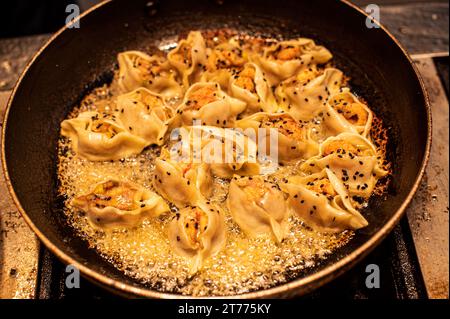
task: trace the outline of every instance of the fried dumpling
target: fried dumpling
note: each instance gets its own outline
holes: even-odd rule
[[[306,83],[301,84],[296,78],[292,78],[283,82],[276,90],[276,94],[282,108],[292,114],[293,117],[299,120],[304,120],[308,121],[314,118],[319,113],[324,111],[326,107],[326,103],[331,95],[339,92],[343,79],[343,74],[340,70],[332,68],[327,68],[321,75]]]
[[[236,129],[227,129],[212,127],[200,127],[200,130],[193,132],[200,132],[203,136],[203,140],[206,141],[202,146],[202,156],[204,160],[210,164],[213,175],[222,178],[230,178],[236,174],[242,176],[260,175],[264,169],[259,160],[258,156],[256,143],[241,131]]]
[[[228,41],[215,45],[211,48],[207,48],[207,52],[209,64],[208,70],[202,74],[201,82],[212,82],[219,83],[221,87],[224,91],[228,92],[231,77],[237,72],[242,69],[247,60],[244,56],[244,52],[240,47],[237,40],[233,38]]]
[[[215,71],[209,71],[204,73],[201,78],[200,83],[215,83],[219,84],[221,89],[225,92],[229,92],[229,88],[231,79],[235,71],[232,71],[228,69],[219,69]]]
[[[221,90],[219,85],[216,83],[196,83],[190,87],[186,94],[182,104],[178,107],[176,117],[181,121],[183,125],[189,126],[194,125],[194,121],[199,120],[201,125],[207,125],[225,127],[233,127],[237,116],[244,111],[246,107],[246,103],[237,99],[231,97]]]
[[[352,196],[360,196],[368,199],[373,192],[377,181],[389,173],[383,169],[381,158],[373,144],[367,139],[357,134],[347,133],[343,133],[337,136],[329,138],[321,144],[319,155],[310,159],[301,165],[301,169],[306,172],[318,172],[325,168],[329,168],[342,182],[348,193]]]
[[[176,215],[169,225],[168,230],[168,236],[170,244],[175,253],[188,259],[189,263],[189,271],[191,276],[201,269],[203,264],[206,259],[218,253],[224,246],[226,242],[226,232],[223,214],[217,209],[210,204],[200,203],[199,206],[182,208]]]
[[[255,237],[263,235],[271,235],[277,242],[281,242],[286,236],[289,229],[288,223],[289,211],[283,192],[279,189],[277,185],[264,180],[262,176],[244,177],[239,177],[235,176],[230,183],[227,201],[227,206],[231,214],[233,219],[248,236]]]
[[[295,176],[288,178],[286,183],[280,185],[281,189],[289,195],[288,203],[293,212],[310,227],[319,231],[328,232],[340,232],[347,229],[355,230],[364,227],[368,225],[366,219],[352,206],[345,188],[340,180],[331,170],[326,169],[322,171],[305,177]]]
[[[106,181],[96,184],[89,193],[77,197],[72,200],[71,205],[85,212],[88,219],[91,224],[97,227],[105,229],[120,226],[132,227],[137,225],[142,219],[150,217],[157,217],[164,213],[169,212],[169,207],[161,197],[153,192],[141,186],[128,182],[111,179]]]
[[[211,195],[212,185],[211,169],[209,165],[205,163],[177,162],[168,158],[156,158],[155,163],[154,178],[153,183],[155,190],[166,199],[180,208],[189,205],[195,205],[202,197],[207,198]]]
[[[332,55],[325,47],[316,45],[312,39],[301,38],[297,40],[283,41],[272,45],[265,49],[262,57],[256,56],[255,59],[257,64],[259,64],[265,73],[269,81],[270,85],[277,85],[282,81],[295,75],[300,71],[308,68],[314,64],[323,64],[329,61],[332,57]]]
[[[127,51],[118,54],[119,71],[117,81],[118,88],[123,93],[127,93],[140,87],[144,87],[152,91],[160,94],[167,98],[181,98],[183,93],[183,89],[179,82],[177,73],[164,58],[156,55],[150,56],[140,51]]]
[[[366,137],[369,135],[373,118],[373,113],[365,104],[360,101],[346,88],[341,92],[330,97],[325,114],[324,121],[324,127],[328,134],[329,135],[336,135],[343,132],[358,133]]]
[[[241,71],[237,71],[231,79],[230,86],[230,91],[232,96],[246,102],[247,104],[247,108],[243,115],[250,114],[261,111],[269,112],[273,112],[277,110],[277,105],[270,86],[257,65],[249,62]]]
[[[172,50],[168,53],[167,58],[171,65],[177,69],[180,74],[182,74],[183,82],[184,86],[187,87],[191,84],[199,81],[201,76],[208,68],[208,60],[207,58],[205,41],[200,31],[191,31],[186,39],[181,40],[176,48]]]
[[[288,113],[256,113],[241,120],[237,121],[236,126],[245,130],[250,128],[257,132],[257,139],[258,143],[265,143],[265,148],[267,151],[270,147],[270,129],[275,129],[278,133],[278,160],[282,163],[286,163],[301,159],[305,159],[318,154],[318,149],[319,145],[311,139],[305,123],[296,120]],[[261,133],[265,135],[260,136]]]
[[[241,68],[246,64],[247,60],[244,55],[243,51],[239,44],[238,39],[232,38],[227,41],[220,43],[216,45],[212,48],[208,48],[208,58],[210,66],[213,71],[221,69],[228,69]]]
[[[117,99],[117,118],[119,118],[125,128],[127,128],[131,133],[144,139],[149,145],[153,144],[162,145],[168,126],[168,121],[173,115],[173,110],[167,106],[163,96],[152,92],[144,88],[140,88],[126,94],[120,95]]]
[[[195,126],[191,127],[183,127],[173,131],[175,135],[170,138],[179,141],[170,148],[171,158],[177,158],[177,161],[185,162],[206,163],[211,167],[211,171],[213,175],[221,178],[231,178],[235,173],[242,176],[259,175],[265,170],[270,168],[263,165],[259,160],[257,146],[255,142],[238,129],[228,129],[210,126]]]
[[[100,114],[96,112],[83,112],[78,115],[78,117],[66,120],[61,123],[61,135],[71,139],[73,150],[82,158],[92,161],[97,161],[116,160],[138,154],[143,150],[148,143],[146,140],[129,132],[115,115],[111,115]]]

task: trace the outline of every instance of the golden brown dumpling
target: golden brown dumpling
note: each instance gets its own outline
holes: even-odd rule
[[[177,73],[164,58],[156,55],[150,56],[140,51],[127,51],[118,54],[119,70],[117,84],[120,92],[127,93],[140,87],[144,87],[152,91],[162,95],[167,98],[181,98],[183,94],[183,89],[179,82]]]
[[[247,60],[244,56],[244,53],[236,39],[233,38],[228,41],[217,44],[211,48],[207,48],[207,53],[209,64],[208,70],[202,74],[201,82],[213,82],[218,83],[224,91],[228,92],[231,78],[234,75],[243,67]]]
[[[120,226],[134,227],[143,219],[149,217],[156,217],[164,213],[169,211],[169,207],[160,196],[151,191],[133,183],[111,179],[106,181],[96,184],[89,193],[77,197],[72,200],[71,205],[85,212],[89,221],[93,226],[105,229]]]
[[[358,133],[366,137],[369,135],[373,118],[373,113],[365,104],[360,101],[346,88],[341,92],[331,96],[328,102],[325,114],[323,126],[328,135],[335,135],[346,132],[353,133]]]
[[[245,130],[249,128],[260,134],[257,135],[258,146],[260,149],[260,144],[266,144],[265,149],[270,150],[270,129],[275,129],[278,134],[278,160],[282,163],[288,163],[296,160],[309,158],[318,154],[318,144],[310,138],[307,128],[307,124],[296,120],[288,113],[256,113],[237,122],[236,126]],[[262,137],[260,133],[263,133]]]
[[[323,64],[329,61],[332,57],[331,53],[324,47],[316,45],[312,39],[301,38],[297,40],[283,41],[274,44],[265,49],[262,57],[258,56],[254,58],[257,64],[259,64],[265,73],[270,85],[277,85],[282,81],[295,75],[299,72],[315,64]]]
[[[327,68],[321,75],[306,83],[302,84],[295,78],[284,81],[276,90],[276,94],[282,108],[290,113],[295,119],[308,121],[312,119],[318,114],[326,109],[327,102],[330,96],[339,92],[343,79],[343,74],[340,70],[332,68]]]
[[[195,124],[194,121],[199,121],[199,124],[206,125],[224,127],[233,127],[237,116],[246,109],[246,103],[240,100],[231,97],[221,90],[217,83],[196,83],[190,87],[186,94],[182,104],[178,107],[175,121],[181,121],[181,124],[177,123],[172,125],[182,125],[191,126]]]
[[[188,139],[183,141],[175,147],[179,150],[183,150],[182,157],[196,158],[195,161],[206,163],[211,167],[211,171],[214,176],[225,178],[230,178],[235,174],[246,176],[261,174],[264,168],[258,159],[257,146],[255,142],[249,138],[239,130],[235,129],[227,129],[209,126],[193,126],[195,127],[182,128],[187,130]]]
[[[200,31],[191,31],[186,39],[181,40],[176,48],[169,52],[167,58],[169,62],[182,76],[184,86],[188,88],[190,84],[200,81],[201,75],[208,69],[208,64],[205,41]]]
[[[71,139],[73,150],[82,158],[92,161],[97,161],[116,160],[138,154],[143,150],[148,143],[146,140],[129,132],[115,115],[107,115],[94,112],[84,112],[79,114],[76,118],[65,120],[61,123],[61,135]]]
[[[243,115],[246,115],[261,111],[269,112],[273,112],[277,110],[277,105],[270,86],[257,65],[252,63],[247,63],[241,71],[236,71],[231,79],[230,86],[230,91],[232,96],[246,102],[247,103],[247,107]]]
[[[170,244],[175,253],[188,259],[189,263],[189,271],[191,276],[201,269],[203,264],[206,259],[218,253],[224,247],[226,240],[226,232],[224,218],[222,213],[210,204],[200,203],[199,206],[191,207],[187,207],[179,211],[169,225],[168,234]]]
[[[239,41],[235,38],[231,38],[230,40],[218,44],[213,46],[213,48],[209,48],[207,49],[209,64],[212,71],[216,71],[222,69],[238,69],[242,67],[246,64],[247,60],[244,52],[240,46]]]
[[[275,184],[265,181],[262,176],[246,177],[239,177],[235,176],[231,181],[227,201],[227,206],[234,220],[246,234],[252,237],[257,237],[263,235],[271,235],[277,242],[281,242],[286,236],[289,229],[288,222],[289,210],[283,193]]]
[[[381,157],[378,153],[374,145],[367,139],[358,134],[350,133],[343,133],[337,136],[329,138],[322,143],[320,147],[320,154],[310,159],[301,165],[301,169],[306,172],[310,173],[318,172],[325,168],[329,168],[342,182],[351,196],[355,195],[367,198],[373,193],[376,184],[379,179],[387,175],[387,171],[383,169]]]
[[[140,88],[126,94],[120,95],[117,99],[117,110],[116,115],[120,120],[124,127],[128,128],[129,132],[146,140],[148,145],[154,144],[158,145],[162,145],[164,141],[164,137],[168,127],[168,120],[173,116],[173,112],[171,108],[167,106],[163,96],[152,92],[144,88]]]
[[[155,167],[153,184],[158,193],[178,207],[184,207],[188,205],[194,205],[203,197],[208,198],[211,193],[212,179],[210,166],[205,163],[179,162],[169,159],[158,158],[155,162]]]
[[[288,178],[286,183],[280,185],[281,189],[289,195],[288,203],[295,214],[300,218],[310,227],[319,231],[326,232],[340,232],[347,229],[355,230],[369,225],[366,220],[352,205],[345,187],[336,175],[331,170],[325,169],[322,171],[305,177],[295,176]]]

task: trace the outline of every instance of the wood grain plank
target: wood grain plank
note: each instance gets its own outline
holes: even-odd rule
[[[0,91],[12,90],[19,76],[32,57],[46,41],[49,39],[50,35],[38,35],[36,36],[31,36],[16,38],[0,39]]]
[[[380,21],[402,44],[407,49],[410,54],[432,54],[448,55],[449,39],[448,27],[449,23],[449,5],[447,1],[408,1],[392,0],[376,1],[356,0],[352,2],[364,9],[368,4],[377,4],[380,8]]]
[[[425,82],[429,93],[432,106],[433,126],[433,142],[430,160],[419,190],[407,211],[408,220],[410,225],[419,262],[429,298],[449,298],[449,292],[449,190],[449,125],[449,107],[447,98],[432,59],[425,59],[416,62]]]
[[[21,216],[11,199],[6,184],[2,169],[0,175],[0,299],[7,298],[34,298],[36,289],[39,246],[39,241]],[[3,119],[4,109],[10,92],[0,92],[0,118]]]
[[[429,2],[425,3],[415,3],[402,5],[382,6],[380,19],[382,24],[386,26],[406,48],[410,54],[437,53],[448,53],[449,41],[448,25],[449,23],[449,4],[440,2]]]

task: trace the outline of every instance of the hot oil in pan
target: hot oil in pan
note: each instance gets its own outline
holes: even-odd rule
[[[187,261],[172,252],[167,237],[167,227],[172,215],[168,214],[159,218],[146,220],[137,228],[106,231],[94,229],[80,212],[72,208],[69,203],[75,196],[88,192],[92,185],[109,178],[132,181],[152,190],[151,176],[153,175],[154,161],[159,154],[159,148],[150,148],[137,156],[119,161],[109,162],[91,162],[78,158],[72,151],[68,140],[61,139],[59,145],[59,160],[58,173],[60,181],[60,192],[67,197],[65,212],[68,222],[86,242],[102,256],[126,274],[159,291],[201,296],[214,295],[232,295],[270,287],[288,281],[288,273],[297,273],[316,264],[336,249],[346,244],[355,235],[351,230],[336,234],[326,234],[314,231],[307,227],[295,216],[289,217],[290,231],[286,239],[280,244],[276,244],[269,238],[251,239],[244,235],[233,221],[224,203],[229,181],[216,178],[214,184],[214,194],[211,200],[222,208],[226,214],[227,240],[225,248],[216,255],[207,259],[202,270],[193,277],[189,277]],[[69,117],[75,117],[80,112],[90,110],[99,111],[112,107],[112,100],[115,95],[115,89],[105,86],[95,90],[84,99],[80,106],[73,111]],[[270,178],[276,180],[294,172],[296,168],[287,166]],[[374,140],[387,138],[378,134]],[[376,125],[377,130],[381,125]]]
[[[202,296],[209,295],[229,295],[269,287],[286,281],[285,271],[295,271],[314,266],[318,259],[324,258],[335,249],[347,243],[351,238],[353,233],[349,231],[339,234],[322,234],[305,227],[296,217],[290,217],[291,231],[281,245],[275,245],[272,239],[250,239],[243,235],[231,218],[223,203],[227,181],[216,179],[214,186],[214,195],[211,201],[217,203],[225,209],[228,234],[226,246],[219,254],[208,259],[202,271],[189,279],[187,264],[184,259],[172,253],[166,234],[167,225],[171,218],[170,214],[157,219],[143,221],[142,225],[130,230],[99,231],[93,229],[80,212],[72,209],[68,204],[65,212],[70,225],[75,228],[78,234],[82,237],[105,258],[126,274],[162,291]],[[74,156],[70,150],[66,156],[60,156],[59,173],[61,184],[60,191],[68,196],[67,204],[76,194],[88,192],[92,184],[109,177],[133,181],[151,189],[150,177],[153,170],[153,161],[157,156],[157,149],[150,149],[136,157],[114,162],[89,162]],[[67,141],[61,141],[60,149],[67,147]]]

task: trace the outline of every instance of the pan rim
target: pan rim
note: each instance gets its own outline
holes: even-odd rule
[[[373,20],[399,48],[413,69],[422,91],[427,117],[427,140],[423,159],[413,185],[405,199],[399,208],[392,216],[375,234],[359,247],[338,261],[310,275],[270,288],[237,295],[200,297],[161,292],[147,288],[127,284],[91,269],[61,250],[47,238],[45,234],[41,232],[24,210],[12,186],[6,162],[5,141],[7,122],[11,106],[19,86],[29,69],[48,46],[63,32],[68,29],[67,25],[58,30],[34,55],[25,67],[16,83],[10,96],[5,110],[2,129],[1,150],[2,167],[4,172],[6,185],[15,205],[28,225],[46,247],[61,260],[66,264],[70,264],[79,269],[81,274],[89,280],[103,287],[116,293],[134,296],[139,296],[151,298],[172,299],[196,299],[200,298],[215,299],[220,298],[229,299],[240,298],[244,299],[259,298],[273,298],[289,292],[289,296],[296,296],[303,295],[314,290],[336,278],[355,265],[379,244],[391,231],[400,220],[419,187],[429,160],[432,140],[432,127],[431,106],[429,98],[424,82],[413,61],[405,49],[393,35],[378,21]],[[92,7],[83,13],[72,22],[73,23],[113,0],[106,0]],[[367,17],[369,16],[365,11],[346,0],[340,0],[341,4],[346,5]]]

